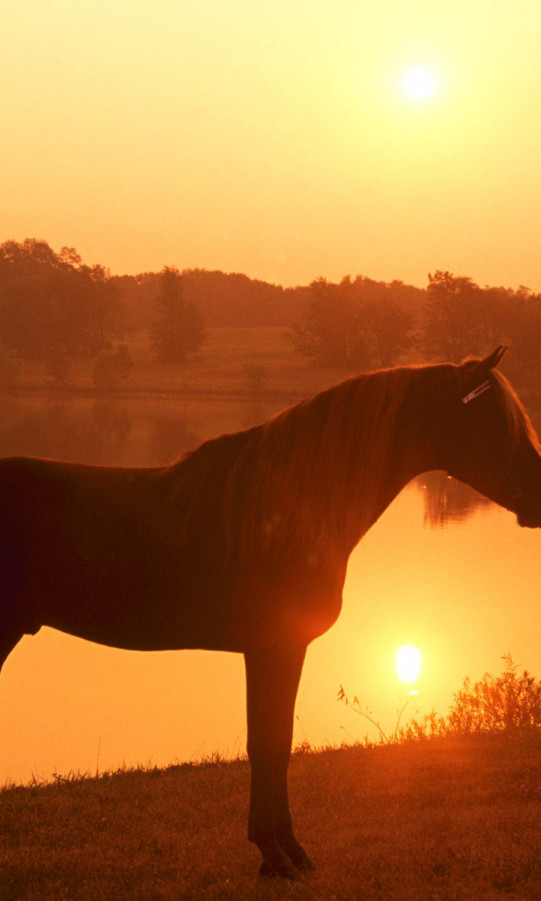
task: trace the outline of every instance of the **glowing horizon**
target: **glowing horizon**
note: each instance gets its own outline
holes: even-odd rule
[[[475,8],[461,0],[450,9],[420,0],[413,10],[394,0],[382,11],[345,0],[329,7],[296,0],[284,7],[261,2],[228,6],[213,0],[204,7],[159,0],[151,7],[120,0],[113,7],[104,0],[46,5],[31,0],[11,7],[3,22],[3,203],[0,212],[0,240],[45,239],[52,247],[75,246],[85,261],[102,264],[118,275],[161,270],[164,265],[242,273],[286,286],[306,284],[321,275],[335,282],[350,273],[425,287],[427,272],[445,268],[484,284],[541,288],[541,268],[536,239],[541,186],[537,169],[537,126],[530,116],[541,92],[537,60],[538,7],[532,0],[523,0],[520,17],[482,1]],[[416,59],[432,66],[442,87],[428,102],[409,101],[397,91],[396,78]]]

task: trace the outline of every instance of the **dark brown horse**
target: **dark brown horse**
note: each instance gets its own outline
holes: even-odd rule
[[[524,410],[505,377],[494,370],[506,347],[501,347],[483,361],[389,369],[349,379],[257,427],[209,441],[171,466],[154,469],[112,469],[35,459],[11,459],[0,461],[0,543],[2,586],[0,609],[0,665],[25,632],[33,635],[43,624],[106,645],[141,650],[196,648],[244,653],[247,677],[248,752],[252,769],[249,836],[263,854],[262,872],[292,877],[312,864],[293,834],[286,791],[295,698],[307,645],[331,626],[339,614],[347,562],[351,551],[406,483],[424,471],[442,468],[516,514],[520,525],[541,526],[541,455],[538,441]]]

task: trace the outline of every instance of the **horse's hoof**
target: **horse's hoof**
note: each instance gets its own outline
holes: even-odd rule
[[[315,869],[315,865],[308,856],[303,847],[298,843],[292,833],[290,836],[279,837],[279,842],[282,851],[293,864],[296,869],[303,873],[311,871]]]
[[[300,871],[291,863],[287,864],[283,862],[278,866],[274,866],[266,861],[261,864],[259,871],[259,876],[265,878],[269,879],[284,878],[293,880],[298,878],[300,875]]]

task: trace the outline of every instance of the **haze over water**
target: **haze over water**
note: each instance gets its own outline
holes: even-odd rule
[[[295,744],[307,740],[314,746],[377,735],[365,721],[335,700],[340,684],[366,706],[388,731],[409,692],[395,676],[394,659],[398,645],[411,644],[423,651],[423,666],[418,697],[408,706],[407,715],[436,709],[443,714],[465,675],[480,679],[484,672],[500,673],[504,653],[511,652],[515,661],[539,676],[541,669],[537,569],[540,540],[539,532],[519,529],[512,515],[492,506],[479,504],[468,517],[434,530],[424,524],[427,491],[422,480],[405,489],[360,544],[350,559],[342,614],[336,625],[308,649],[296,711]],[[38,635],[24,638],[6,662],[0,683],[0,783],[79,771],[91,773],[140,764],[166,765],[176,761],[199,759],[215,752],[231,756],[245,752],[244,669],[241,655],[188,651],[143,654],[100,647],[45,628]],[[67,401],[59,406],[22,400],[3,409],[2,454],[38,453],[116,465],[157,465],[212,435],[243,427],[274,412],[267,404],[258,410],[236,402],[196,401],[96,404],[86,401]]]

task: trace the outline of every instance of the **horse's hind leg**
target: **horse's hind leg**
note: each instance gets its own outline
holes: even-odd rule
[[[245,654],[247,681],[248,751],[252,769],[249,823],[249,839],[259,847],[263,857],[262,874],[294,878],[302,870],[311,869],[313,865],[293,834],[287,794],[287,772],[292,741],[294,706],[305,653],[305,647],[274,648],[260,649]]]

